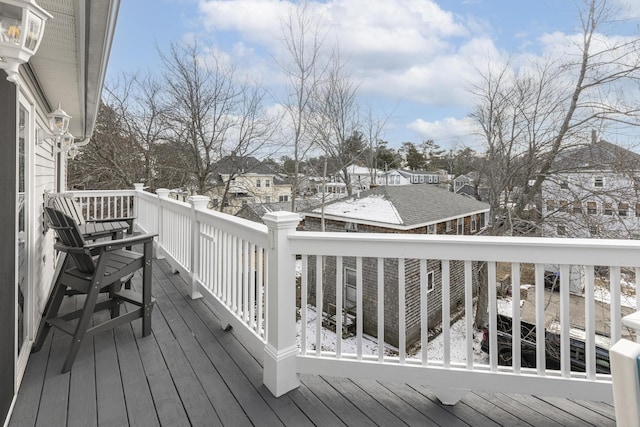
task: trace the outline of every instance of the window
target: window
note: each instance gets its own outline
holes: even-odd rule
[[[610,203],[603,203],[603,211],[604,215],[612,215],[612,204]]]
[[[211,203],[212,203],[213,208],[217,208],[219,205],[219,200],[217,198],[213,198],[215,199],[212,199]]]
[[[564,225],[558,225],[556,231],[557,235],[562,236],[566,235],[566,229]]]
[[[269,179],[265,179],[265,187],[270,187],[270,181]]]
[[[453,230],[453,228],[452,221],[450,220],[448,221],[446,221],[446,231],[448,232]]]
[[[569,202],[566,200],[561,200],[560,203],[560,211],[563,212],[569,212]]]
[[[358,227],[357,223],[356,223],[349,222],[345,223],[345,230],[348,232],[356,232],[358,231]]]
[[[486,226],[486,219],[485,217],[486,213],[482,213],[481,215],[480,213],[480,227],[483,228]]]
[[[470,230],[471,232],[475,232],[477,228],[477,222],[476,217],[474,214],[471,218],[471,226]]]
[[[640,203],[636,203],[635,208],[635,215],[636,217],[640,217]]]
[[[604,185],[604,178],[601,176],[598,176],[594,177],[594,187],[598,188],[602,188]]]
[[[434,290],[435,286],[435,275],[433,271],[431,271],[427,273],[427,293],[429,293]]]
[[[587,203],[587,213],[590,214],[596,214],[597,212],[597,206],[596,202],[592,201],[588,202]]]
[[[573,204],[573,213],[580,214],[578,213],[582,213],[582,205],[580,201],[575,201]]]
[[[560,183],[560,188],[563,189],[568,189],[569,187],[568,181],[566,180],[562,180]]]
[[[435,224],[430,224],[429,226],[428,224],[427,233],[430,234],[436,234],[436,229]]]
[[[343,307],[346,311],[355,307],[356,307],[357,297],[356,287],[357,285],[357,275],[356,270],[345,266],[344,273],[343,301]]]
[[[459,218],[458,220],[457,218],[457,234],[459,235],[463,235],[464,233],[464,220],[463,218]]]
[[[546,205],[547,213],[554,212],[556,207],[555,204],[555,200],[546,200]]]
[[[256,182],[256,187],[261,187],[261,179],[257,179]]]
[[[279,202],[287,202],[289,200],[288,195],[280,195],[279,198]]]
[[[619,203],[618,206],[618,215],[621,216],[627,216],[628,214],[628,205],[624,203]]]

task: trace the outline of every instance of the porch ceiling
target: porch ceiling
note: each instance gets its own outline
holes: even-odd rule
[[[96,118],[116,21],[120,0],[89,1],[85,0],[39,0],[38,4],[54,16],[46,25],[43,40],[38,51],[30,61],[30,65],[51,108],[55,109],[58,103],[72,117],[69,130],[76,138],[84,139],[91,136]]]

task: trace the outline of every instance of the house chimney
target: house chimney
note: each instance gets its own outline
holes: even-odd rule
[[[596,144],[597,142],[597,136],[596,131],[594,128],[591,133],[591,140],[592,144]]]

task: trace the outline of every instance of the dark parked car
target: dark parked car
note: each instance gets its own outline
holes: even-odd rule
[[[501,365],[512,366],[512,318],[504,315],[498,315],[497,319],[498,363]],[[521,367],[536,368],[536,325],[521,320]],[[560,370],[560,335],[556,333],[545,330],[545,361],[547,369]],[[570,337],[570,349],[571,371],[585,372],[585,340],[577,333]],[[610,374],[609,351],[603,345],[596,345],[596,372]],[[488,328],[484,327],[481,348],[484,352],[489,353],[489,335]]]

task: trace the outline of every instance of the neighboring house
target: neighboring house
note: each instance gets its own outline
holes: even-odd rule
[[[56,255],[53,249],[53,234],[43,228],[43,201],[46,193],[66,191],[67,151],[61,151],[61,142],[49,135],[54,130],[49,123],[49,116],[59,105],[71,117],[68,129],[80,146],[88,142],[93,132],[120,1],[38,0],[39,5],[53,16],[45,23],[43,38],[39,48],[26,64],[20,65],[14,82],[7,81],[6,61],[0,61],[0,139],[3,151],[0,157],[0,180],[3,186],[3,202],[0,208],[0,240],[3,246],[0,261],[0,421],[3,426],[23,377],[37,327],[49,293],[56,264]],[[38,20],[22,31],[28,38],[38,34]],[[0,10],[0,16],[12,10],[7,6]],[[10,21],[12,26],[20,28],[18,21]]]
[[[235,216],[263,224],[263,219],[264,215],[271,212],[284,211],[291,212],[291,202],[281,202],[279,203],[264,203],[260,204],[254,203],[249,203],[243,206],[235,215]],[[296,211],[299,212],[303,211],[309,208],[313,205],[317,205],[317,199],[300,199],[296,201]]]
[[[437,172],[432,171],[416,170],[399,170],[399,173],[407,179],[413,184],[438,184],[442,181],[442,176]]]
[[[433,185],[404,185],[406,186],[380,187],[362,192],[359,196],[334,201],[325,205],[324,209],[325,231],[388,233],[473,235],[480,232],[485,226],[489,209],[488,204],[457,195]],[[399,345],[398,313],[400,309],[398,299],[398,262],[394,259],[384,260],[385,307],[384,340],[395,346]],[[420,294],[420,266],[417,260],[407,258],[405,262],[406,288],[406,342],[409,348],[420,336],[420,314],[418,309]],[[363,259],[364,333],[377,336],[377,259]],[[431,329],[441,323],[442,297],[441,261],[427,261],[428,324]],[[349,308],[355,305],[355,272],[356,260],[346,256],[343,261],[343,307]],[[451,306],[455,307],[464,300],[463,262],[451,261]],[[335,302],[336,257],[326,257],[327,280],[323,285],[323,311],[329,312],[331,301]],[[321,231],[321,207],[304,212],[304,231]],[[315,302],[315,259],[310,259],[309,284],[310,300]]]
[[[407,185],[411,184],[411,180],[404,175],[399,169],[393,169],[385,172],[379,170],[376,177],[376,184],[379,186],[388,186]]]
[[[640,155],[604,140],[597,141],[594,135],[590,144],[569,150],[558,157],[548,179],[544,181],[541,191],[543,221],[541,229],[543,237],[595,238],[640,239]],[[570,267],[570,292],[581,295],[584,284],[584,275],[582,269]],[[546,269],[557,273],[557,266],[547,264]]]
[[[245,205],[249,203],[263,203],[290,202],[292,195],[290,182],[282,177],[274,170],[254,157],[236,156],[223,157],[215,166],[215,182],[208,194],[214,209],[218,209],[221,202],[222,204],[227,183],[231,180],[226,198],[224,209],[226,213],[235,214]]]
[[[473,171],[466,174],[461,175],[453,179],[453,192],[462,195],[483,201],[489,201],[489,188],[480,183],[479,173]]]
[[[479,174],[473,171],[466,174],[460,175],[453,179],[453,190],[456,194],[463,187],[468,185],[469,186],[474,187],[478,184]]]
[[[617,145],[602,140],[594,141],[590,144],[569,150],[559,157],[548,179],[544,181],[541,192],[543,221],[542,234],[547,237],[595,238],[640,239],[640,155]]]

